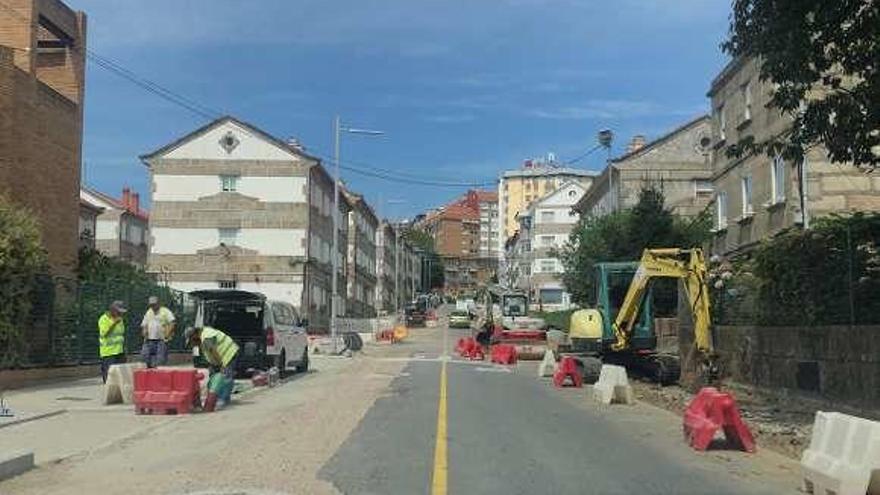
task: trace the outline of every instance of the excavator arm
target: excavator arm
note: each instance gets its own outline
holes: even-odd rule
[[[613,329],[616,340],[611,347],[616,351],[629,349],[633,328],[639,315],[650,281],[656,278],[670,278],[681,279],[686,293],[693,317],[696,349],[707,359],[711,359],[713,345],[710,329],[710,308],[706,278],[707,270],[702,251],[697,248],[689,249],[666,248],[662,249],[645,249],[635,274],[613,324]]]

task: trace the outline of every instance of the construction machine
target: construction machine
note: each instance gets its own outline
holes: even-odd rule
[[[547,323],[542,319],[529,315],[529,299],[526,293],[520,291],[502,290],[496,287],[484,287],[477,292],[478,307],[485,307],[484,313],[478,320],[476,340],[485,346],[498,343],[515,345],[517,352],[517,356],[521,359],[540,359],[546,349],[546,339]],[[498,312],[495,309],[495,301],[499,302]]]
[[[574,312],[569,335],[569,344],[560,348],[560,352],[578,355],[583,364],[587,381],[597,376],[603,360],[636,368],[651,375],[663,385],[678,381],[680,371],[680,356],[676,350],[658,349],[653,320],[651,289],[651,282],[663,278],[681,280],[692,315],[695,340],[694,350],[701,365],[701,372],[709,382],[716,377],[717,371],[710,326],[710,311],[707,281],[707,269],[702,249],[663,248],[659,249],[645,249],[639,263],[600,263],[595,266],[597,292],[596,307]]]

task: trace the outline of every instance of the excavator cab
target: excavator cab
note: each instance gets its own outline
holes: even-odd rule
[[[613,328],[613,324],[623,303],[632,280],[639,266],[639,262],[603,262],[595,264],[596,296],[595,307],[599,310],[602,316],[603,340],[603,347],[608,348],[617,340]],[[645,294],[644,299],[641,303],[641,310],[633,329],[630,348],[635,351],[655,348],[657,339],[654,334],[652,294],[650,288]]]

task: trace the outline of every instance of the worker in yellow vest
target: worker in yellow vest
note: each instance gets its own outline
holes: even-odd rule
[[[187,346],[198,347],[200,355],[202,355],[211,367],[211,374],[219,372],[232,384],[235,378],[239,354],[239,347],[231,337],[219,330],[205,326],[203,327],[190,327],[185,330],[184,337]],[[229,395],[220,398],[228,402]],[[231,395],[231,385],[228,389]]]
[[[125,362],[125,352],[124,348],[125,332],[124,315],[127,311],[123,302],[117,300],[112,303],[106,312],[102,314],[98,321],[99,341],[99,353],[101,361],[101,371],[103,383],[106,383],[108,372],[111,365]]]

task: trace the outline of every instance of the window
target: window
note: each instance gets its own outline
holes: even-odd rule
[[[742,85],[740,89],[742,96],[744,106],[743,115],[743,122],[751,120],[752,116],[751,112],[752,106],[751,81],[750,81],[743,85]]]
[[[237,287],[237,281],[233,280],[220,280],[222,281],[218,281],[218,287],[222,289],[236,289]]]
[[[752,198],[752,175],[748,175],[741,178],[742,206],[742,215],[744,218],[749,216],[753,213]]]
[[[556,260],[552,259],[546,259],[540,261],[540,271],[544,273],[550,273],[555,272],[556,268]]]
[[[724,191],[719,191],[716,197],[716,228],[720,230],[727,228],[727,193]]]
[[[218,230],[219,243],[228,246],[233,246],[237,245],[239,234],[239,229],[229,228],[222,228]]]
[[[230,175],[220,175],[221,187],[221,191],[226,192],[236,192],[239,178],[238,176]]]
[[[554,219],[555,216],[553,211],[542,211],[541,214],[541,219],[542,223],[551,223],[555,220]]]
[[[717,113],[718,117],[718,121],[719,137],[721,141],[726,140],[726,114],[724,104],[718,107]]]
[[[702,196],[706,195],[711,196],[714,191],[714,187],[711,181],[707,180],[700,180],[698,179],[694,181],[695,191],[696,196]]]
[[[771,193],[770,204],[777,204],[785,201],[785,161],[781,156],[777,155],[772,162],[771,171]]]
[[[575,197],[577,195],[577,191],[573,190],[571,190],[568,192],[568,196],[571,197]]]
[[[555,240],[554,236],[550,235],[543,235],[545,236],[541,236],[541,246],[546,247],[553,246]]]

